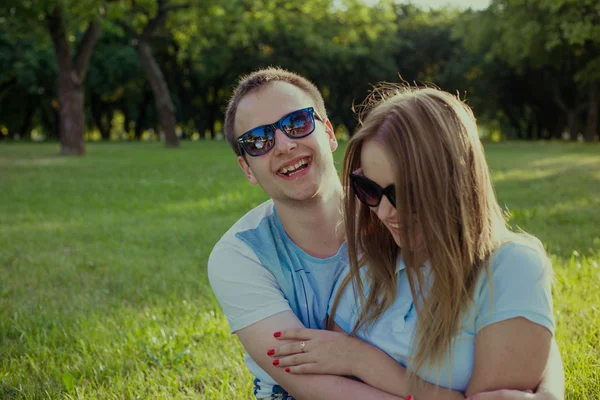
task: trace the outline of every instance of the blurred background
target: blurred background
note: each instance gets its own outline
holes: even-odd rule
[[[30,0],[22,1],[8,0],[0,5],[0,140],[60,140],[63,154],[83,154],[84,140],[162,140],[169,146],[177,146],[180,140],[209,140],[222,138],[223,111],[238,77],[264,66],[280,66],[309,77],[322,89],[331,119],[340,138],[351,134],[357,123],[351,106],[362,102],[372,85],[384,80],[431,83],[465,98],[479,119],[483,134],[491,139],[552,139],[597,141],[600,80],[600,2],[593,0],[425,0],[410,2],[386,0],[313,0],[293,1],[271,0]]]
[[[252,378],[243,364],[243,349],[224,317],[207,280],[206,263],[214,244],[243,214],[268,198],[258,185],[248,185],[222,135],[223,113],[238,77],[265,66],[282,66],[312,79],[323,92],[331,121],[340,140],[351,136],[357,122],[353,110],[379,81],[434,84],[467,100],[478,119],[493,182],[509,224],[539,237],[552,260],[555,275],[554,298],[556,337],[565,367],[567,399],[600,399],[600,151],[598,119],[600,88],[600,0],[425,0],[409,2],[386,0],[0,0],[0,399],[252,399]],[[339,170],[347,143],[342,140],[333,157]]]

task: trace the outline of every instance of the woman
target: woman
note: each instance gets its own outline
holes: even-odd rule
[[[551,292],[551,269],[542,247],[535,238],[509,232],[495,196],[473,114],[463,102],[449,94],[433,88],[404,88],[383,86],[371,97],[376,103],[349,144],[344,161],[343,178],[349,192],[345,199],[345,223],[349,255],[349,273],[338,284],[330,305],[330,312],[335,330],[345,331],[383,350],[378,350],[355,339],[340,340],[326,332],[309,331],[290,333],[281,337],[308,340],[282,346],[275,353],[278,365],[293,373],[323,373],[355,376],[375,387],[402,396],[411,394],[417,398],[455,399],[501,388],[532,390],[540,383],[550,351],[554,327]]]

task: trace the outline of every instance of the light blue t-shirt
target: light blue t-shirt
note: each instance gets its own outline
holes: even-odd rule
[[[211,253],[208,264],[208,273],[211,286],[227,318],[231,332],[235,332],[268,317],[284,311],[293,311],[306,328],[317,329],[325,329],[328,303],[337,276],[347,261],[346,245],[342,245],[335,256],[323,259],[310,256],[293,242],[284,231],[272,201],[269,200],[251,211],[239,220],[218,242]],[[280,386],[246,354],[244,363],[254,376],[254,393],[257,398],[290,399],[286,391]]]
[[[553,333],[555,326],[551,290],[552,273],[545,257],[539,250],[524,244],[509,242],[498,249],[492,259],[492,278],[493,282],[491,290],[488,280],[488,274],[484,271],[478,281],[474,294],[474,305],[467,313],[451,350],[440,365],[438,378],[438,368],[428,368],[427,364],[419,373],[420,377],[429,382],[464,393],[467,388],[473,371],[475,355],[475,339],[478,332],[484,327],[493,323],[517,317],[523,317],[535,323],[545,327]],[[409,285],[409,281],[401,258],[399,258],[396,271],[397,281],[397,298],[390,308],[367,330],[362,329],[357,332],[358,337],[384,351],[406,368],[409,362],[417,325],[417,315]],[[355,326],[358,318],[356,299],[352,283],[344,288],[334,319],[337,324],[347,332],[351,332]],[[330,301],[329,312],[342,281],[349,271],[347,265],[337,283]],[[429,278],[429,269],[426,264],[422,270],[426,283]],[[429,283],[423,292],[426,297]],[[364,282],[366,292],[368,289],[368,282]]]

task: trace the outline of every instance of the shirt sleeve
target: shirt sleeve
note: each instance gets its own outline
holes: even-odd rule
[[[289,303],[285,298],[276,279],[261,263],[256,255],[247,245],[240,243],[235,245],[218,243],[211,253],[208,263],[208,276],[213,291],[227,319],[231,333],[233,333],[270,316],[284,311],[291,310]]]
[[[549,260],[540,250],[523,244],[509,243],[500,248],[492,260],[492,286],[489,285],[488,274],[484,271],[477,301],[478,313],[476,320],[476,332],[488,325],[505,320],[518,317],[523,317],[535,323],[545,327],[554,334],[555,324],[553,313],[553,305],[551,289],[552,283],[552,271]]]
[[[333,321],[342,328],[345,332],[350,333],[354,328],[356,320],[356,305],[353,286],[352,282],[348,283],[345,287],[342,288],[342,284],[349,272],[349,266],[345,265],[341,270],[335,283],[328,306],[328,315],[333,318]],[[341,296],[336,310],[335,315],[331,315],[334,303],[340,290],[342,290]]]

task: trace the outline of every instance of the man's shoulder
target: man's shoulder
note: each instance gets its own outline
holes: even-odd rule
[[[241,233],[258,229],[261,224],[267,219],[272,217],[274,213],[274,206],[272,200],[268,200],[254,208],[248,212],[229,228],[217,243],[215,249],[219,247],[238,246],[240,242],[239,234]]]
[[[257,231],[270,218],[272,218],[275,212],[272,200],[268,200],[251,210],[238,220],[219,240],[212,249],[209,259],[209,269],[212,261],[220,259],[222,254],[228,258],[234,257],[238,255],[246,258],[257,259],[255,247],[245,239],[249,232]]]

